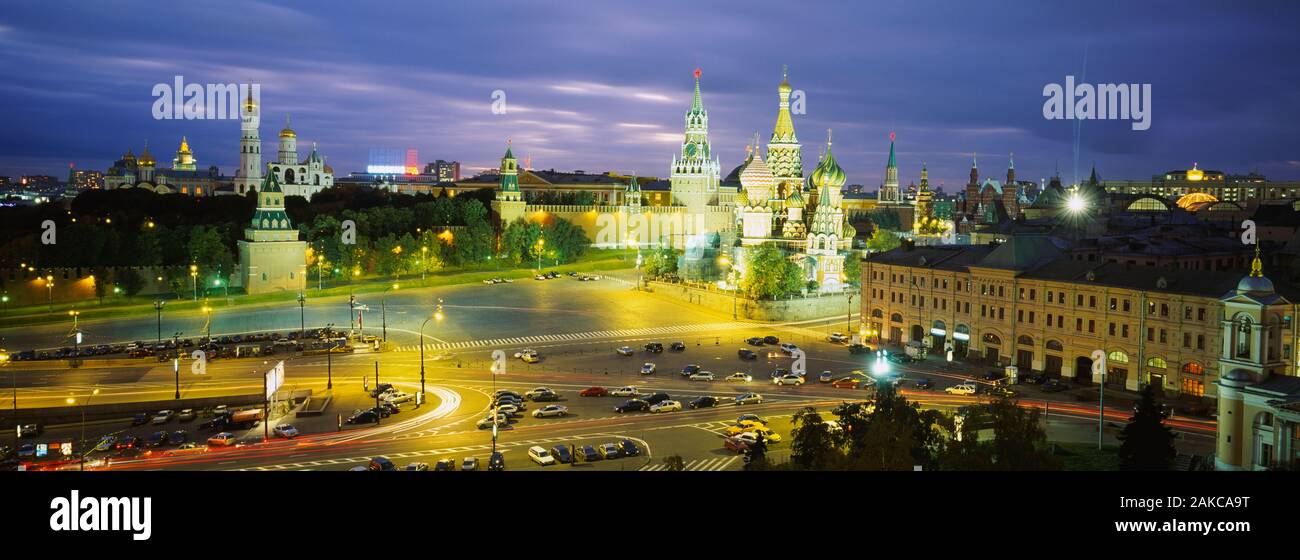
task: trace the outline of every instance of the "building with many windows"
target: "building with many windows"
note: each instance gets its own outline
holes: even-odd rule
[[[897,344],[920,343],[936,354],[951,348],[956,359],[1014,366],[1085,384],[1098,382],[1090,372],[1092,351],[1102,349],[1109,355],[1107,383],[1133,392],[1148,384],[1157,384],[1166,394],[1213,398],[1222,371],[1218,353],[1224,342],[1222,323],[1226,304],[1220,297],[1234,290],[1241,278],[1241,272],[1172,269],[1115,262],[1077,261],[1049,237],[1025,235],[994,245],[904,247],[873,256],[862,263],[862,310],[865,330],[878,342]],[[1291,322],[1296,310],[1289,302],[1279,316],[1275,341],[1285,364],[1277,366],[1282,375],[1295,376],[1296,330]],[[1289,286],[1278,285],[1289,301],[1298,301]]]

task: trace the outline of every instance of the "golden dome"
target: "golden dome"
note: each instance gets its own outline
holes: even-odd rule
[[[186,137],[183,136],[182,141],[178,150],[178,153],[183,154],[188,154],[192,153],[188,145]]]
[[[138,159],[138,164],[144,166],[153,166],[156,162],[154,157],[150,153],[146,142],[144,149]]]
[[[280,131],[279,136],[282,138],[296,138],[296,132],[290,128],[286,126],[285,128]]]

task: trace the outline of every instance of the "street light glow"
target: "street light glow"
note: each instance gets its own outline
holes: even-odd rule
[[[1074,192],[1067,200],[1067,210],[1072,213],[1079,213],[1086,209],[1087,205],[1087,201],[1078,194]]]

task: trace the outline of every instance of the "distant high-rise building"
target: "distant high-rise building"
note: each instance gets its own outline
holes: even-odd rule
[[[424,174],[436,177],[439,182],[457,182],[461,180],[460,169],[460,162],[456,161],[446,161],[440,159],[425,165]]]
[[[70,166],[67,187],[68,190],[81,191],[91,189],[99,189],[103,188],[104,182],[104,177],[103,173],[97,170],[78,170]]]
[[[418,159],[419,161],[418,151],[414,148],[406,150],[405,173],[409,175],[414,175],[419,174]]]

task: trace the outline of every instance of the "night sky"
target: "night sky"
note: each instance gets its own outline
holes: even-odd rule
[[[495,167],[509,137],[519,157],[531,154],[533,167],[664,176],[681,139],[696,66],[700,68],[713,145],[725,173],[740,162],[748,138],[759,131],[764,145],[773,127],[782,65],[788,65],[792,86],[806,93],[807,114],[794,117],[809,174],[831,127],[836,155],[852,182],[874,189],[882,180],[890,130],[897,131],[901,183],[916,181],[922,161],[928,162],[932,181],[952,193],[966,180],[973,151],[985,176],[1004,178],[1008,152],[1014,152],[1019,179],[1049,177],[1058,165],[1067,182],[1095,162],[1106,179],[1139,179],[1192,165],[1234,173],[1257,171],[1276,179],[1300,179],[1300,72],[1297,4],[1240,2],[844,2],[462,2],[45,2],[7,2],[0,19],[0,175],[47,173],[64,178],[68,164],[103,170],[130,147],[138,155],[146,140],[161,166],[168,166],[182,135],[187,135],[201,168],[215,163],[231,176],[238,161],[238,121],[158,121],[151,117],[152,87],[182,74],[187,82],[261,83],[263,161],[275,158],[276,134],[290,113],[304,158],[315,141],[339,176],[364,169],[370,148],[418,148],[421,161],[459,159],[467,176],[482,167]],[[1073,121],[1043,119],[1044,85],[1063,82],[1068,73],[1087,83],[1152,83],[1152,128],[1133,132],[1128,121],[1083,121],[1076,149]],[[506,92],[507,114],[491,113],[491,91]]]

